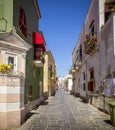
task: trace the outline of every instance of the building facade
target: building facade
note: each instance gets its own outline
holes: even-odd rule
[[[72,76],[73,75],[69,74],[64,77],[65,83],[65,90],[70,92],[71,93],[72,93],[72,89],[73,83]]]
[[[39,9],[37,0],[2,0],[0,2],[0,81],[1,79],[0,86],[0,129],[7,129],[20,126],[24,121],[25,115],[30,111],[42,100],[43,88],[43,60],[42,56],[45,50],[45,40],[44,40],[42,32],[39,31],[39,19],[41,18],[40,11]]]
[[[47,98],[50,96],[54,95],[56,91],[56,68],[55,61],[51,52],[52,51],[46,51],[44,54],[45,59],[44,68],[44,85],[43,89],[44,97]]]
[[[20,124],[24,122],[25,115],[24,96],[24,92],[25,84],[24,86],[25,80],[26,54],[28,53],[26,53],[30,48],[31,46],[26,43],[28,42],[26,42],[14,32],[9,33],[1,34],[0,33],[0,37],[2,38],[0,41],[0,129],[7,129],[7,128],[19,126]]]
[[[77,43],[75,48],[73,51],[72,59],[75,70],[75,71],[74,75],[72,72],[73,77],[75,80],[77,84],[73,90],[77,90],[77,93],[80,93],[80,97],[88,101],[92,104],[108,111],[108,107],[107,102],[110,100],[108,99],[112,100],[115,95],[115,89],[114,80],[115,76],[114,75],[115,67],[114,63],[115,57],[114,51],[115,41],[115,35],[114,37],[115,31],[115,1],[113,0],[92,0],[92,1],[87,14],[83,25],[82,28],[78,43]],[[106,108],[104,108],[105,106],[103,102],[104,97],[106,98]],[[109,96],[109,99],[106,97]],[[76,88],[80,88],[80,92],[79,89]]]

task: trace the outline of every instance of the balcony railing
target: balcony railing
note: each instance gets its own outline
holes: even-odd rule
[[[75,72],[79,70],[79,66],[75,64],[73,64],[70,70],[70,73],[75,74],[73,73],[77,73]]]
[[[80,67],[82,65],[82,61],[81,60],[77,60],[76,63],[76,67]]]
[[[33,63],[38,67],[43,67],[45,60],[44,54],[40,53],[39,54],[38,56],[34,58]]]
[[[33,61],[36,66],[38,67],[42,67],[44,63],[44,53],[46,50],[45,46],[46,46],[45,40],[44,40],[42,32],[33,32],[33,37],[34,51],[34,61]]]
[[[51,72],[50,74],[50,78],[53,79],[55,79],[55,72]]]

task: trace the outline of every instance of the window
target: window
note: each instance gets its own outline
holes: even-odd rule
[[[82,47],[81,45],[79,50],[80,60],[82,60]]]
[[[94,91],[94,85],[95,87],[94,80],[90,81],[88,83],[88,90],[90,91]]]
[[[14,65],[14,57],[9,56],[8,59],[8,64],[10,64]]]
[[[87,84],[83,83],[83,88],[84,92],[86,89],[86,85]]]
[[[91,68],[90,71],[90,81],[88,83],[88,90],[90,91],[94,91],[95,86],[94,73],[94,68]]]
[[[85,80],[86,79],[85,72],[83,72],[83,80]]]
[[[90,69],[90,80],[93,79],[94,79],[94,69],[92,69],[94,68]]]
[[[95,32],[94,24],[94,20],[93,19],[89,27],[90,31],[90,35],[91,37],[94,36]]]
[[[25,13],[23,8],[21,7],[20,6],[19,19],[19,28],[25,37],[27,37],[27,32],[26,19]]]
[[[11,64],[14,69],[14,57],[9,56],[8,59],[8,64]]]
[[[94,26],[92,26],[91,31],[91,36],[94,36]]]
[[[12,64],[13,68],[12,69],[13,71],[17,71],[17,55],[15,54],[13,54],[6,52],[6,64]]]
[[[40,59],[41,53],[41,48],[35,48],[34,52],[35,51],[34,57],[35,55],[35,59]]]

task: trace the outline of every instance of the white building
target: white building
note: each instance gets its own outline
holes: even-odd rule
[[[64,78],[59,78],[58,81],[58,87],[59,89],[62,88],[64,89],[65,87]]]
[[[71,92],[72,90],[73,83],[72,79],[72,75],[69,74],[65,76],[65,84],[67,80],[67,82],[66,86],[67,90]]]

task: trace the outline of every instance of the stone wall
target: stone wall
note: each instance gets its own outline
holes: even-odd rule
[[[107,113],[110,114],[110,111],[109,111],[109,105],[108,105],[108,102],[110,102],[110,101],[115,101],[115,97],[108,97],[108,96],[103,96],[102,94],[101,96],[95,96],[95,97],[92,97],[90,98],[91,99],[90,101],[92,102],[89,102],[100,110]],[[92,98],[92,99],[91,98]]]
[[[38,105],[40,105],[40,104],[43,100],[43,98],[39,99],[37,99],[33,101],[29,102],[26,104],[25,105],[25,115],[26,115],[30,112]]]

